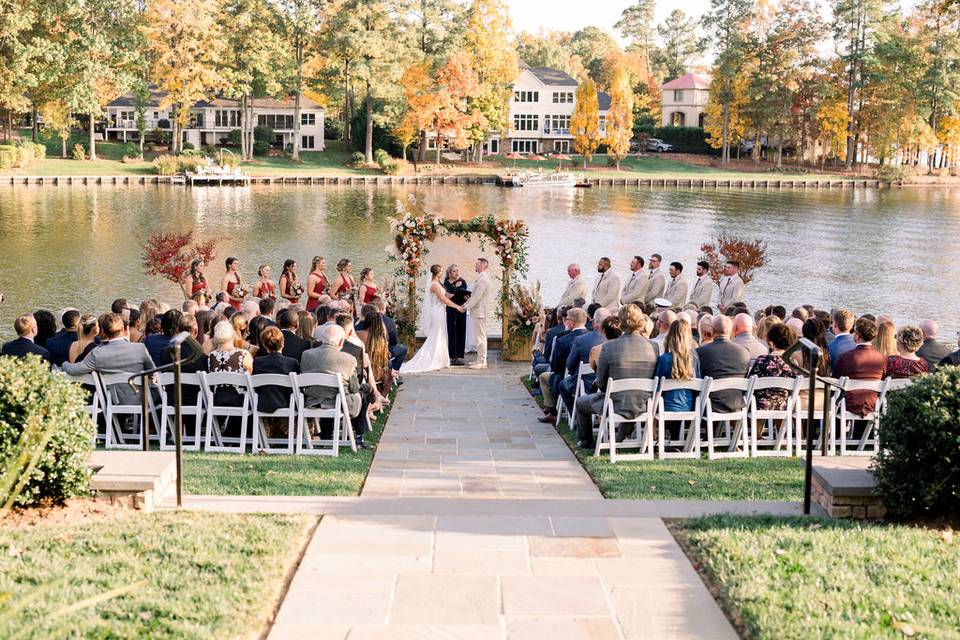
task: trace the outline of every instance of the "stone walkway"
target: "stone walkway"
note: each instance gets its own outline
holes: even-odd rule
[[[552,427],[536,422],[539,412],[518,380],[524,367],[498,364],[485,372],[460,371],[408,377],[395,406],[360,499],[313,501],[327,507],[277,616],[270,638],[506,639],[736,638],[735,632],[664,525],[659,511],[648,504],[605,501]],[[271,505],[304,506],[312,502],[307,499],[278,500]],[[712,510],[706,504],[690,505],[691,510]]]

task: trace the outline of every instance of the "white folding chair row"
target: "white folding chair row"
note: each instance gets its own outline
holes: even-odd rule
[[[575,411],[577,401],[582,395],[586,394],[586,390],[584,380],[584,376],[591,375],[595,373],[594,369],[587,363],[581,363],[578,368],[576,383],[574,391],[573,402],[572,406]],[[576,429],[575,422],[572,414],[568,412],[568,426],[571,431]]]
[[[194,404],[181,404],[181,415],[185,418],[184,423],[183,446],[185,450],[199,451],[201,446],[204,418],[204,401],[205,395],[202,389],[202,382],[198,373],[182,373],[181,378],[181,387],[196,387],[196,399]],[[174,377],[173,372],[164,372],[157,375],[157,380],[161,402],[161,408],[159,438],[159,446],[162,451],[175,449],[175,438],[168,435],[175,431],[175,406],[173,393]]]
[[[836,405],[837,427],[839,434],[839,455],[867,456],[875,454],[878,450],[878,429],[890,380],[889,378],[877,381],[869,380],[856,380],[844,377],[839,382],[842,391],[837,397]],[[866,391],[878,393],[874,410],[862,416],[847,410],[847,394],[852,391]],[[859,436],[856,432],[857,422],[865,423]]]
[[[357,449],[346,397],[340,377],[334,374],[307,373],[305,374],[291,374],[297,398],[297,437],[296,452],[302,454],[338,456],[340,444],[348,443],[354,453]],[[330,408],[306,407],[303,389],[315,386],[337,388],[334,407]],[[333,419],[332,439],[328,440],[320,438],[314,439],[306,423],[306,419]],[[341,432],[345,432],[345,438],[341,438]]]
[[[609,450],[612,463],[622,460],[652,460],[654,456],[653,443],[653,397],[657,389],[658,379],[629,379],[609,380],[606,387],[598,435],[597,433],[595,455],[599,455],[602,450]],[[612,394],[627,391],[645,392],[649,394],[644,408],[635,418],[629,419],[622,416],[614,410]],[[621,441],[617,442],[617,426],[634,424],[633,437],[628,433]],[[638,449],[636,453],[625,454],[619,453],[618,449]]]
[[[70,382],[82,385],[90,389],[90,394],[89,403],[84,406],[84,411],[89,415],[95,426],[95,431],[92,443],[95,447],[98,440],[104,441],[106,437],[106,432],[101,436],[99,432],[99,418],[104,415],[104,410],[106,403],[99,375],[94,372],[86,374],[74,376],[75,375],[64,374]]]
[[[144,425],[144,417],[142,413],[142,402],[139,396],[141,389],[137,388],[137,402],[133,404],[123,404],[117,392],[118,387],[129,387],[129,380],[136,373],[98,373],[105,403],[104,411],[105,425],[105,448],[138,450],[143,448]],[[148,394],[148,413],[153,415],[155,424],[159,422],[152,394]],[[125,416],[132,418],[134,433],[125,433],[123,429]]]

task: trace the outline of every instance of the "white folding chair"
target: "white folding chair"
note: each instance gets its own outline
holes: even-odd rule
[[[242,453],[246,451],[248,419],[250,414],[252,391],[249,384],[249,377],[246,373],[230,372],[200,372],[204,397],[205,409],[205,430],[204,447],[206,451]],[[237,387],[243,400],[240,406],[217,405],[216,400],[216,388],[222,385]],[[217,418],[224,418],[224,425],[229,424],[230,418],[238,418],[240,422],[240,430],[239,437],[221,435],[221,423]]]
[[[95,447],[97,440],[105,441],[106,433],[101,436],[99,432],[100,417],[104,415],[104,408],[106,403],[100,381],[99,375],[95,372],[75,376],[64,374],[70,382],[81,385],[89,389],[90,396],[88,404],[84,407],[84,411],[89,415],[95,426],[95,432],[93,442]]]
[[[134,450],[143,448],[143,427],[142,402],[139,397],[141,390],[137,388],[137,402],[133,404],[123,404],[120,400],[116,387],[129,387],[129,379],[134,373],[125,373],[98,373],[105,402],[104,412],[106,425],[105,442],[105,448],[128,449]],[[122,416],[133,416],[134,432],[130,434],[124,433],[122,427],[123,423]],[[152,394],[148,398],[148,412],[155,415]]]
[[[617,380],[608,380],[596,443],[595,455],[599,456],[603,449],[609,449],[611,464],[621,460],[652,460],[654,456],[653,443],[653,402],[657,387],[658,379],[629,378]],[[612,395],[626,391],[648,392],[649,396],[644,409],[633,419],[625,418],[615,412]],[[626,437],[617,443],[617,426],[631,423],[635,425],[634,437]],[[638,449],[638,453],[620,454],[617,449]]]
[[[296,453],[301,454],[338,456],[341,443],[348,443],[353,451],[357,450],[345,394],[339,374],[302,373],[294,376],[295,392],[297,400],[297,416]],[[326,387],[335,392],[334,406],[330,408],[306,407],[304,390],[311,387]],[[306,423],[306,419],[333,419],[333,431],[331,440],[314,439]],[[341,437],[341,431],[346,431],[346,439]]]
[[[198,373],[182,373],[181,378],[181,387],[197,387],[196,401],[192,404],[182,404],[181,409],[181,415],[185,418],[193,417],[193,420],[184,420],[183,446],[185,450],[200,451],[202,435],[204,396],[201,379]],[[159,438],[159,446],[161,451],[175,450],[175,437],[174,376],[173,372],[163,372],[158,375],[158,386],[161,403]],[[173,436],[168,444],[168,429]],[[189,427],[192,423],[192,433]]]
[[[577,400],[586,393],[585,384],[583,380],[584,376],[591,375],[595,373],[592,367],[587,363],[581,363],[578,369],[577,378],[574,392],[573,403],[574,411],[575,409]],[[568,425],[571,431],[575,429],[575,422],[572,416],[568,411]]]
[[[750,452],[749,439],[749,425],[753,408],[753,398],[751,394],[752,379],[740,378],[724,378],[720,379],[711,379],[709,393],[705,402],[703,418],[706,424],[708,459],[736,457],[748,457]],[[719,391],[736,391],[743,395],[743,405],[741,409],[730,412],[719,412],[714,409],[712,396]],[[723,435],[718,437],[715,434],[716,424],[722,424]],[[726,447],[726,451],[717,451],[721,447]]]
[[[295,442],[297,407],[293,373],[285,375],[281,374],[261,374],[250,376],[250,384],[252,391],[253,434],[253,451],[260,451],[270,454],[293,454],[295,450]],[[270,413],[260,411],[258,390],[267,386],[286,388],[290,390],[288,406],[284,408],[279,408]],[[263,422],[263,418],[287,418],[287,438],[269,438]],[[279,447],[274,447],[275,444],[283,444]]]
[[[751,390],[752,406],[750,441],[753,456],[778,456],[789,457],[793,456],[794,419],[796,412],[795,406],[799,401],[800,379],[783,377],[754,377]],[[763,390],[784,390],[788,395],[783,409],[761,409],[757,406],[756,393]]]
[[[655,415],[658,426],[658,457],[662,459],[667,458],[700,458],[701,452],[700,428],[705,396],[709,391],[711,378],[701,379],[677,380],[661,378],[655,401]],[[663,393],[679,390],[687,390],[696,394],[693,411],[666,411]],[[669,438],[666,422],[679,422],[678,438],[674,439]],[[668,447],[678,449],[673,451],[667,451]]]
[[[837,404],[837,415],[839,435],[839,455],[868,456],[875,454],[878,449],[878,443],[877,432],[888,385],[890,379],[878,380],[857,380],[846,378],[841,378],[842,391]],[[878,394],[874,411],[862,416],[847,411],[847,394],[852,391],[872,391]],[[859,420],[866,423],[861,434],[855,435],[856,424]]]
[[[827,438],[827,456],[834,455],[837,441],[834,418],[838,396],[836,388],[831,387],[832,393],[829,401],[824,397],[823,405],[820,409],[814,408],[813,419],[821,424],[821,429],[828,429]],[[798,457],[804,455],[806,443],[805,431],[808,414],[808,409],[804,404],[804,396],[799,394],[809,389],[809,377],[798,378],[799,393],[795,408],[794,434],[795,440],[795,452]],[[839,384],[839,379],[819,377],[815,397],[806,399],[807,401],[816,403],[816,397],[820,397],[824,393],[825,383]],[[816,450],[822,446],[819,438],[815,438],[813,444]]]

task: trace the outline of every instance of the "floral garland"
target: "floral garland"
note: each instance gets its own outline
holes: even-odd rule
[[[404,263],[398,268],[397,275],[406,274],[412,281],[419,277],[420,267],[424,258],[429,252],[427,243],[435,239],[443,225],[442,219],[428,214],[417,216],[407,211],[402,202],[398,199],[396,209],[397,217],[389,219],[391,229],[396,232],[394,244],[386,247],[389,259]],[[411,195],[411,203],[415,201]]]

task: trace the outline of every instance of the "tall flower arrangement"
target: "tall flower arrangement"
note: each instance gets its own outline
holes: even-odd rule
[[[536,324],[540,321],[543,308],[540,292],[540,284],[539,280],[528,286],[518,283],[512,286],[510,292],[509,331],[511,336],[521,336],[525,338],[532,337]]]
[[[397,275],[406,274],[410,280],[415,280],[419,276],[424,257],[430,252],[427,243],[435,239],[444,222],[439,218],[428,214],[416,215],[408,211],[402,202],[398,199],[396,210],[397,216],[389,219],[391,229],[396,233],[393,245],[387,247],[388,258],[403,263],[398,269]]]

